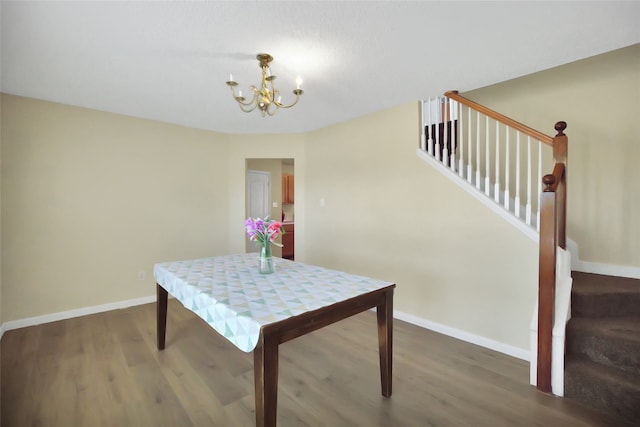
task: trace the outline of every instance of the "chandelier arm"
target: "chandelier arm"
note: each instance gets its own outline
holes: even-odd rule
[[[245,104],[238,103],[240,109],[244,112],[251,112],[256,109],[257,105],[257,103],[253,104],[253,106],[250,104],[245,105]],[[244,107],[249,107],[247,106],[251,106],[251,108],[246,108]]]
[[[294,102],[288,105],[283,105],[285,104],[278,103],[278,107],[283,108],[290,108],[297,104],[300,98],[301,93],[296,93],[296,98]]]
[[[269,116],[274,116],[277,112],[279,108],[279,107],[275,101],[272,103],[266,111]]]
[[[232,95],[234,99],[238,104],[240,108],[243,112],[249,112],[254,111],[258,104],[257,99],[258,93],[257,89],[252,85],[250,89],[254,91],[254,94],[250,102],[242,102],[236,94],[233,86],[231,86]]]
[[[257,88],[254,86],[249,87],[251,88],[249,89],[253,91],[253,96],[251,100],[247,102],[239,101],[236,97],[236,101],[240,104],[246,107],[256,104],[257,106],[257,101],[259,92]]]

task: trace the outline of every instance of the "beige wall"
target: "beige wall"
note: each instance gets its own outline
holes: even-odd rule
[[[152,275],[153,263],[227,253],[228,206],[228,144],[225,135],[2,94],[2,313],[4,322],[153,295],[156,285]],[[144,271],[146,280],[138,280],[138,271]]]
[[[418,103],[413,103],[311,133],[306,144],[305,191],[306,260],[312,263],[360,274],[386,279],[397,283],[395,308],[400,311],[523,349],[528,349],[528,331],[537,290],[537,245],[415,155],[418,144]]]
[[[640,44],[463,94],[471,99],[550,135],[554,135],[553,124],[561,119],[568,123],[569,159],[568,234],[579,246],[581,260],[600,263],[640,267],[640,169],[637,164],[640,159],[640,127],[637,122],[640,115]]]
[[[1,329],[4,323],[2,312],[2,263],[1,259],[2,249],[2,199],[1,195],[2,179],[3,172],[2,171],[2,132],[2,102],[0,102],[0,327]],[[2,334],[0,331],[0,335]]]
[[[4,322],[153,295],[155,291],[152,269],[155,262],[244,251],[245,187],[245,161],[251,158],[293,158],[299,167],[304,168],[304,138],[300,135],[227,135],[2,94],[2,212],[2,318]],[[303,257],[304,213],[300,211],[296,230],[297,258]],[[297,175],[296,201],[304,204],[304,174]],[[146,280],[138,280],[139,271],[144,271]]]

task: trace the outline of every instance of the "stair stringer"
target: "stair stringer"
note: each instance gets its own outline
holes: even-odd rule
[[[494,198],[488,196],[482,191],[480,191],[457,173],[444,165],[438,160],[419,148],[416,149],[417,156],[432,166],[438,171],[449,178],[461,188],[489,208],[506,221],[515,227],[535,242],[539,242],[539,235],[536,229],[528,225],[508,210],[500,203],[496,202]]]

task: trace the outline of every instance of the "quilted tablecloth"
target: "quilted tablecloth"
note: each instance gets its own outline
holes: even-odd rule
[[[257,253],[251,253],[173,262],[158,263],[154,267],[155,281],[185,306],[207,322],[212,327],[241,350],[247,352],[252,352],[257,344],[262,326],[342,301],[392,285],[393,283],[297,262],[276,258],[276,273],[266,275],[259,274]]]

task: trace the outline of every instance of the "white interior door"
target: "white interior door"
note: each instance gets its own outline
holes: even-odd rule
[[[249,170],[247,173],[247,216],[254,218],[258,217],[263,218],[270,215],[271,195],[271,177],[269,172]],[[246,247],[248,252],[257,252],[258,248],[254,242],[250,242],[247,237],[247,243]]]

